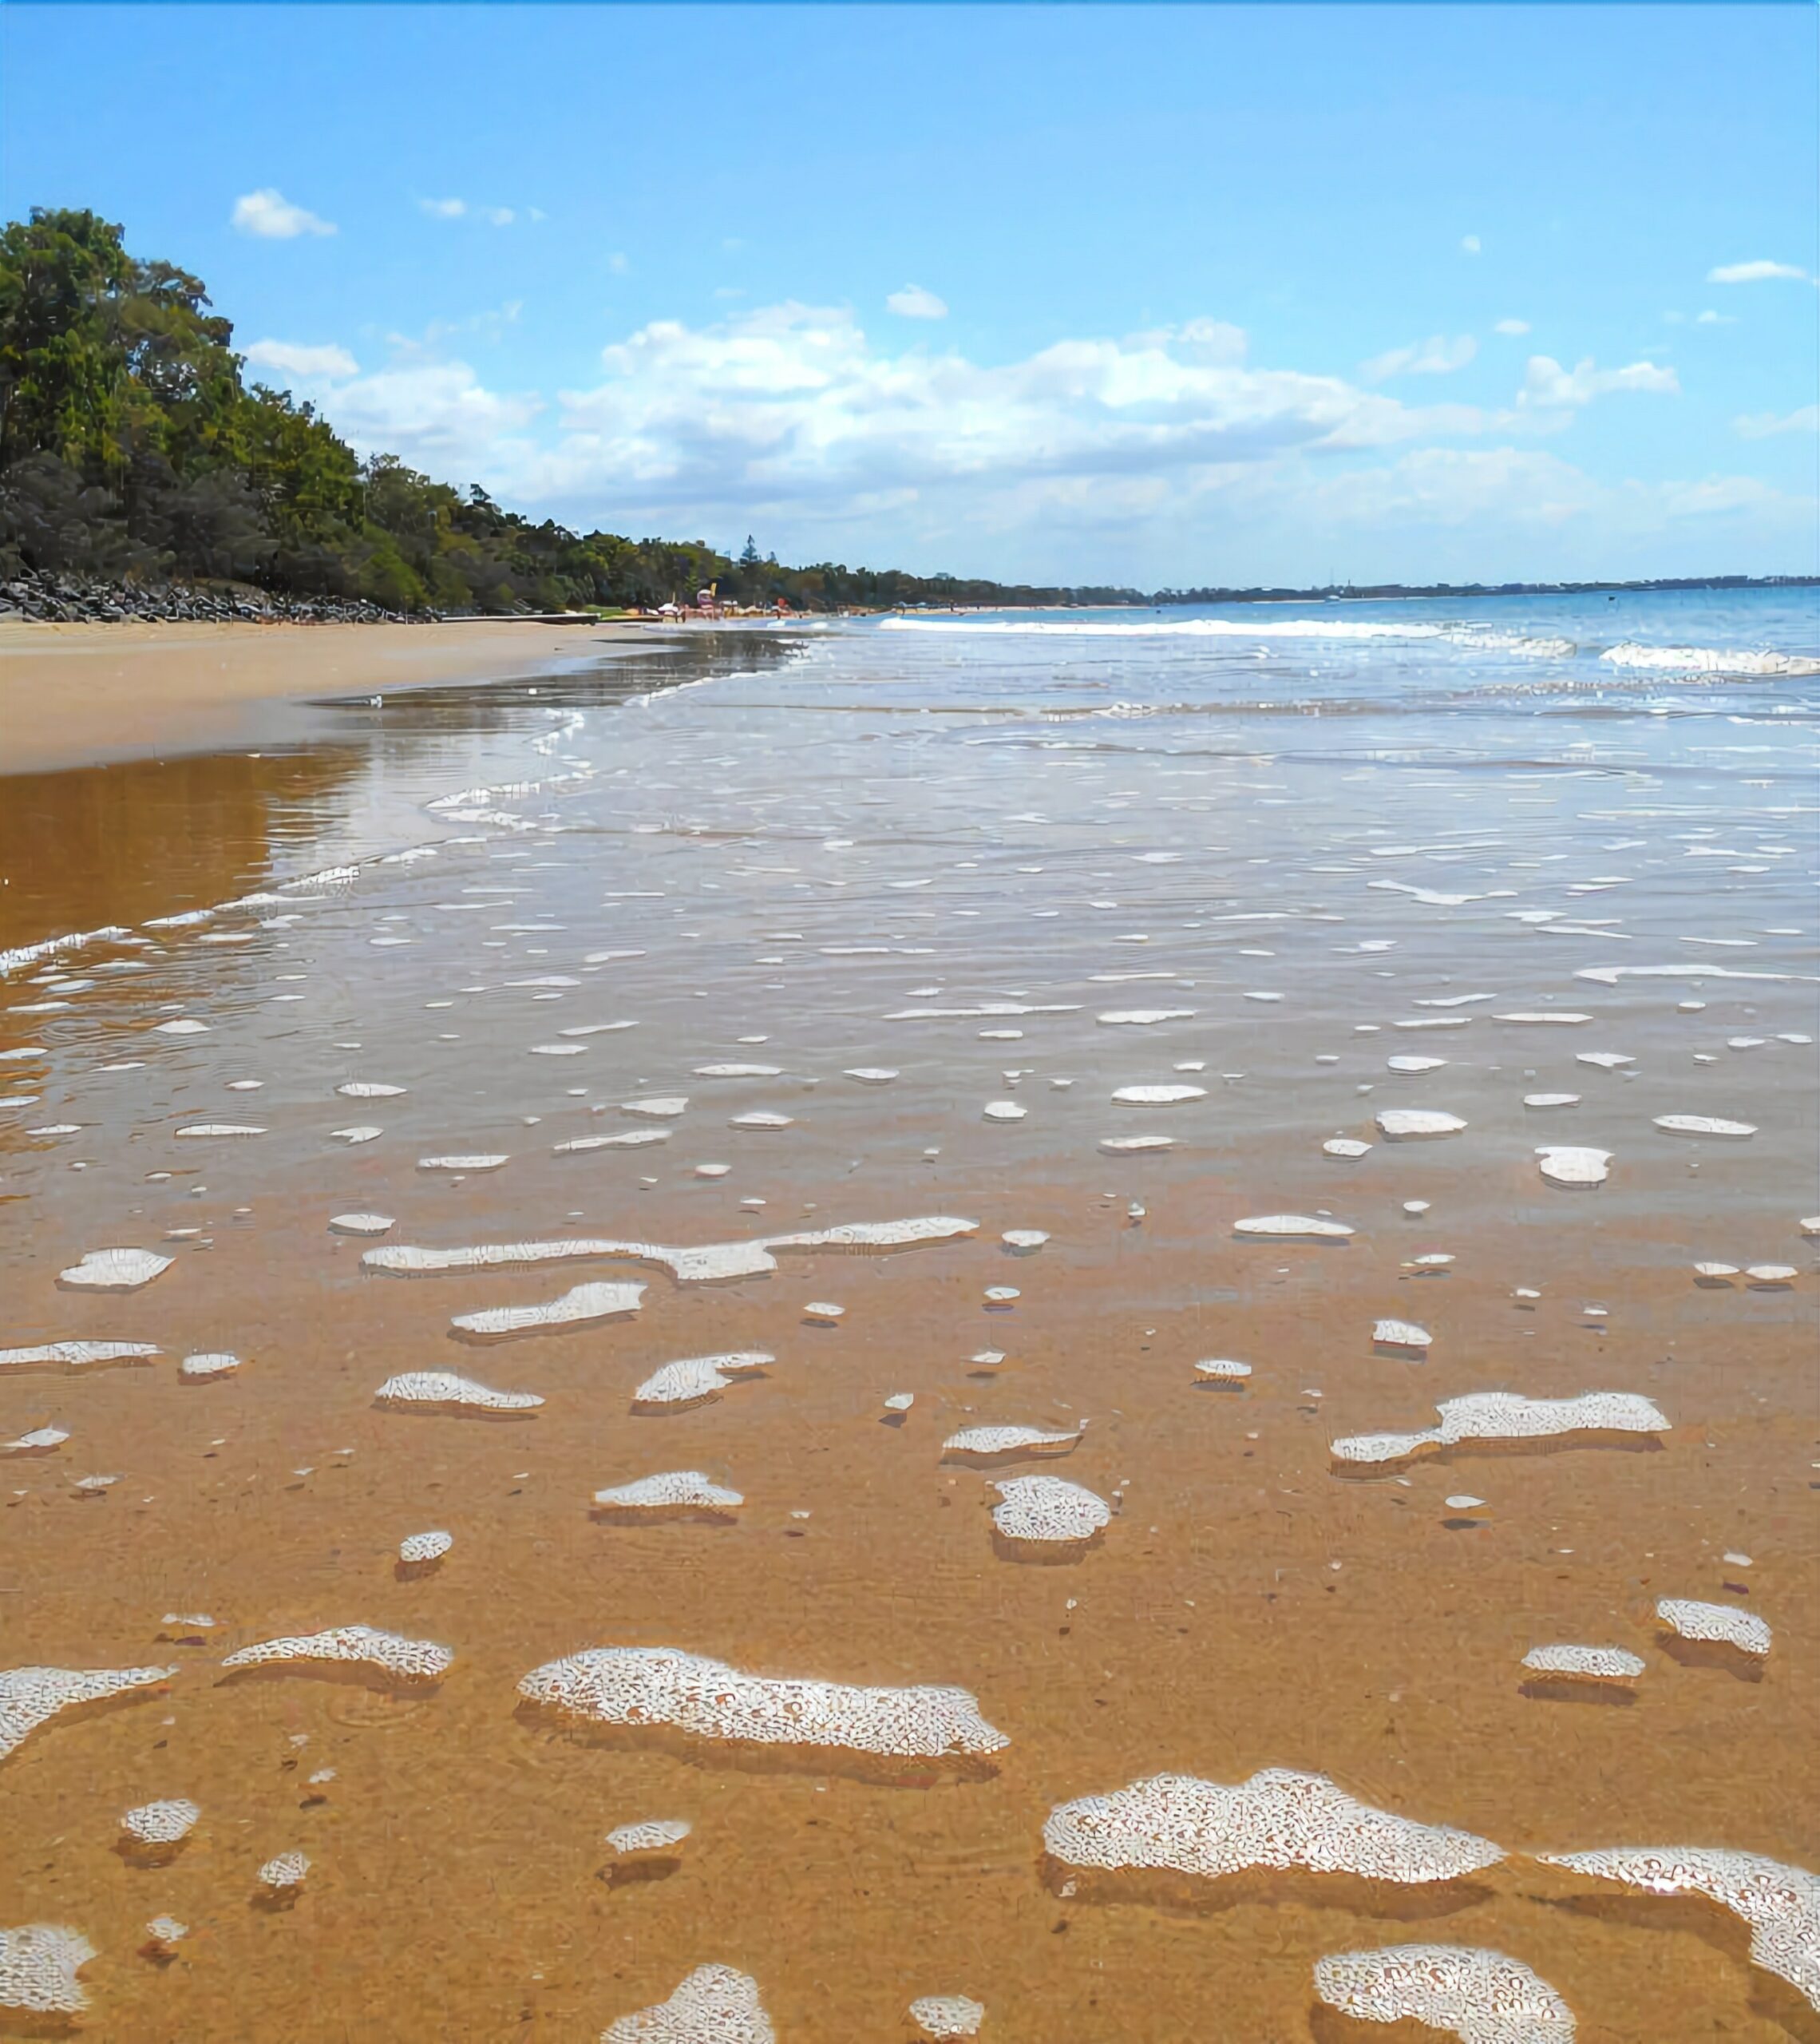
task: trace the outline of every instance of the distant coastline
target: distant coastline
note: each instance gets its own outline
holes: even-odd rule
[[[1604,592],[1659,593],[1669,591],[1820,588],[1820,576],[1715,576],[1642,579],[1458,584],[1343,585],[1297,588],[1197,588],[1184,591],[1165,590],[1145,600],[1153,605],[1330,601],[1379,601],[1424,599],[1571,595]]]

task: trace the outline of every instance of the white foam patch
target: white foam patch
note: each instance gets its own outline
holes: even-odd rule
[[[1647,1666],[1641,1658],[1620,1648],[1560,1644],[1533,1649],[1523,1657],[1521,1666],[1529,1674],[1572,1681],[1627,1685],[1642,1675]]]
[[[1420,1944],[1329,1955],[1316,1962],[1315,1990],[1322,2002],[1346,2015],[1378,2025],[1410,2020],[1457,2038],[1464,2044],[1572,2044],[1577,2029],[1572,2010],[1553,1988],[1526,1966],[1497,1951],[1464,1947]]]
[[[933,1759],[983,1757],[1001,1750],[1010,1741],[982,1717],[975,1698],[965,1689],[947,1686],[861,1687],[818,1681],[754,1676],[710,1658],[669,1648],[608,1647],[585,1650],[533,1670],[518,1686],[524,1699],[600,1725],[668,1725],[707,1741],[827,1749],[884,1757]]]
[[[683,1843],[694,1830],[690,1821],[681,1820],[646,1820],[620,1825],[607,1832],[605,1843],[615,1854],[623,1856],[667,1852]]]
[[[1337,1240],[1348,1238],[1355,1232],[1351,1226],[1323,1218],[1284,1214],[1244,1218],[1234,1222],[1234,1234],[1253,1238]]]
[[[53,2020],[75,2015],[88,2006],[88,1996],[77,1977],[81,1968],[97,1955],[87,1939],[68,1926],[40,1923],[0,1929],[0,2009]],[[4,956],[0,954],[0,970],[5,969]]]
[[[1586,1146],[1548,1146],[1537,1148],[1538,1167],[1543,1178],[1549,1182],[1573,1188],[1596,1186],[1606,1182],[1612,1152]]]
[[[332,1216],[327,1225],[330,1231],[340,1234],[359,1237],[375,1237],[387,1233],[396,1224],[394,1217],[369,1212],[351,1212]]]
[[[979,1464],[1068,1455],[1079,1444],[1080,1432],[1056,1432],[1029,1426],[999,1424],[967,1428],[950,1436],[943,1444],[943,1456],[966,1459]]]
[[[1008,1541],[1064,1546],[1094,1539],[1111,1521],[1111,1509],[1105,1500],[1087,1488],[1053,1476],[1039,1475],[1009,1478],[993,1484],[1002,1500],[991,1511],[995,1530]]]
[[[68,1431],[50,1425],[45,1425],[30,1430],[10,1440],[0,1440],[0,1457],[33,1456],[53,1452],[71,1437]]]
[[[1100,1139],[1098,1147],[1104,1153],[1114,1155],[1138,1155],[1167,1150],[1174,1147],[1174,1138],[1153,1135],[1138,1136],[1118,1136]]]
[[[1412,1322],[1395,1318],[1385,1318],[1375,1321],[1372,1339],[1378,1345],[1424,1353],[1431,1345],[1434,1338],[1430,1332]]]
[[[432,1642],[417,1640],[361,1624],[328,1629],[314,1634],[280,1637],[247,1647],[226,1656],[221,1665],[228,1670],[298,1664],[325,1663],[366,1666],[390,1679],[415,1683],[440,1682],[455,1658],[453,1650]]]
[[[615,2020],[602,2034],[599,2044],[776,2044],[776,2034],[762,2007],[756,1981],[727,1966],[710,1965],[700,1967],[686,1978],[667,2001]]]
[[[60,1271],[57,1283],[66,1288],[113,1293],[129,1293],[142,1288],[170,1268],[174,1259],[136,1247],[109,1247],[85,1252],[78,1263]]]
[[[161,1353],[156,1345],[132,1341],[70,1340],[0,1350],[0,1371],[46,1369],[77,1370],[122,1363],[148,1363]]]
[[[1135,1008],[1103,1012],[1095,1018],[1099,1024],[1108,1026],[1150,1026],[1181,1020],[1195,1019],[1197,1011],[1179,1008]]]
[[[1719,1137],[1743,1139],[1758,1133],[1755,1125],[1735,1120],[1693,1115],[1677,1114],[1654,1117],[1654,1126],[1668,1132],[1683,1135]]]
[[[180,1365],[180,1377],[188,1382],[209,1381],[236,1373],[242,1366],[242,1358],[229,1352],[199,1352],[184,1356]]]
[[[122,1815],[119,1824],[123,1835],[136,1845],[152,1848],[175,1847],[185,1839],[200,1818],[200,1807],[188,1799],[176,1798],[156,1800],[130,1808]]]
[[[1116,1089],[1111,1097],[1117,1103],[1153,1106],[1178,1104],[1205,1098],[1207,1089],[1190,1084],[1130,1085]]]
[[[500,1169],[510,1161],[508,1155],[476,1153],[425,1157],[417,1159],[417,1168],[421,1171],[469,1175],[488,1173]]]
[[[433,1529],[407,1536],[400,1542],[398,1551],[398,1560],[408,1567],[426,1568],[441,1560],[452,1550],[454,1538],[445,1529]]]
[[[583,1154],[606,1149],[635,1148],[669,1142],[672,1133],[668,1128],[624,1131],[615,1134],[570,1139],[552,1146],[553,1155]]]
[[[923,1996],[910,2003],[908,2016],[924,2038],[937,2041],[975,2037],[979,2031],[986,2014],[984,2006],[965,1995]]]
[[[1810,2006],[1820,2010],[1820,1878],[1804,1869],[1756,1855],[1719,1849],[1674,1847],[1605,1849],[1563,1855],[1538,1855],[1545,1863],[1658,1895],[1699,1894],[1739,1916],[1751,1929],[1751,1956],[1756,1965],[1794,1986]]]
[[[1427,1826],[1359,1802],[1324,1776],[1272,1767],[1232,1787],[1186,1775],[1161,1773],[1108,1794],[1090,1796],[1057,1807],[1045,1822],[1043,1837],[1050,1856],[1066,1865],[1111,1871],[1163,1869],[1213,1879],[1252,1869],[1341,1873],[1408,1886],[1453,1880],[1502,1860],[1503,1850],[1489,1840],[1452,1828]]]
[[[489,1414],[528,1412],[543,1405],[544,1398],[532,1393],[501,1392],[447,1371],[417,1371],[395,1374],[380,1386],[374,1396],[379,1404],[396,1409]]]
[[[667,1266],[679,1283],[722,1281],[772,1273],[777,1267],[772,1251],[889,1251],[950,1241],[976,1232],[976,1220],[936,1215],[887,1222],[845,1224],[744,1242],[680,1247],[605,1238],[580,1238],[478,1246],[441,1251],[398,1245],[364,1252],[363,1267],[390,1275],[413,1277],[461,1270],[512,1267],[571,1260],[621,1259]]]
[[[283,1894],[301,1888],[313,1864],[307,1856],[299,1851],[287,1851],[263,1863],[258,1872],[257,1879],[261,1887],[271,1894]]]
[[[653,1096],[643,1099],[620,1103],[620,1111],[643,1118],[665,1119],[676,1119],[686,1113],[689,1103],[686,1096]]]
[[[452,1328],[470,1339],[495,1341],[627,1317],[638,1313],[647,1287],[641,1283],[596,1282],[576,1286],[554,1301],[536,1305],[488,1309],[453,1317]]]
[[[256,1137],[268,1132],[262,1127],[247,1124],[210,1123],[191,1124],[179,1127],[174,1131],[176,1137],[184,1139],[226,1139]]]
[[[1659,1600],[1655,1609],[1657,1618],[1680,1637],[1692,1642],[1723,1644],[1758,1659],[1768,1656],[1774,1637],[1769,1624],[1753,1613],[1729,1606],[1689,1599],[1669,1598]]]
[[[163,1683],[180,1672],[176,1666],[144,1666],[76,1671],[48,1666],[26,1666],[0,1671],[0,1761],[10,1757],[31,1733],[64,1711],[101,1702]]]
[[[1197,1378],[1203,1382],[1221,1384],[1240,1385],[1251,1377],[1253,1373],[1252,1365],[1227,1358],[1213,1358],[1197,1361],[1194,1365]]]
[[[694,1471],[665,1472],[595,1491],[593,1502],[597,1510],[617,1512],[727,1511],[738,1508],[745,1502],[741,1492],[716,1484],[702,1472]]]
[[[1355,1159],[1367,1154],[1374,1146],[1369,1143],[1353,1139],[1335,1138],[1323,1142],[1322,1147],[1326,1155],[1344,1159]]]
[[[1430,1139],[1458,1135],[1469,1125],[1462,1117],[1442,1111],[1413,1109],[1391,1109],[1381,1111],[1374,1118],[1379,1131],[1389,1139]]]
[[[633,1396],[636,1406],[655,1412],[681,1410],[714,1400],[739,1375],[760,1371],[774,1363],[776,1357],[766,1352],[734,1352],[682,1359],[666,1365],[639,1384]]]
[[[350,1081],[337,1086],[334,1090],[341,1096],[354,1099],[377,1099],[396,1097],[406,1094],[409,1089],[402,1086],[378,1082]]]
[[[1492,1390],[1441,1403],[1439,1426],[1419,1432],[1352,1436],[1334,1441],[1331,1452],[1335,1462],[1361,1466],[1401,1462],[1425,1453],[1470,1442],[1496,1443],[1660,1435],[1671,1424],[1651,1400],[1638,1394],[1597,1391],[1563,1400],[1532,1399],[1514,1392]]]
[[[981,1019],[1020,1017],[1037,1015],[1073,1014],[1079,1012],[1080,1004],[1033,1004],[1006,1001],[990,1001],[975,1005],[956,1008],[916,1007],[889,1012],[883,1019],[889,1021],[928,1019]]]

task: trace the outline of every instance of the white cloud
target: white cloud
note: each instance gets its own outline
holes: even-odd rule
[[[1467,234],[1462,237],[1460,245],[1463,252],[1472,256],[1477,256],[1482,252],[1482,244],[1478,234]]]
[[[307,236],[326,236],[338,232],[335,225],[285,200],[275,188],[262,188],[236,199],[230,220],[237,231],[258,238],[286,240]]]
[[[1723,532],[1729,559],[1774,567],[1798,563],[1815,506],[1746,477],[1722,476],[1667,485],[1602,481],[1533,443],[1604,390],[1674,390],[1673,372],[1645,362],[1608,371],[1534,358],[1525,403],[1494,411],[1458,402],[1411,403],[1356,381],[1256,364],[1239,328],[1209,319],[1114,338],[1067,338],[1008,362],[869,336],[851,310],[781,303],[702,323],[655,321],[604,347],[594,386],[556,395],[495,390],[458,355],[474,322],[395,342],[393,359],[374,374],[328,375],[311,390],[362,453],[385,450],[449,481],[478,480],[503,501],[584,528],[720,535],[762,527],[784,557],[862,559],[1015,576],[1162,582],[1304,580],[1325,560],[1360,579],[1696,572],[1712,567],[1711,534]]]
[[[1806,281],[1806,272],[1794,266],[1769,259],[1759,259],[1715,267],[1708,271],[1706,281],[1724,284],[1739,284],[1776,279]]]
[[[1437,335],[1423,342],[1411,344],[1379,355],[1363,364],[1361,373],[1367,382],[1378,382],[1403,374],[1449,374],[1471,363],[1478,351],[1477,339],[1468,335],[1451,340]]]
[[[909,284],[888,295],[886,300],[887,309],[901,317],[934,321],[947,318],[949,309],[946,303],[934,293],[919,285]]]
[[[1482,415],[1468,406],[1415,409],[1337,378],[1245,366],[1243,332],[1217,321],[1200,321],[1118,339],[1065,340],[1005,366],[979,366],[956,353],[888,355],[873,347],[849,311],[783,303],[701,328],[656,321],[602,352],[606,376],[593,390],[561,394],[560,435],[519,480],[540,498],[576,500],[610,491],[655,518],[759,501],[829,509],[861,493],[1012,492],[1035,481],[1103,489],[1112,477],[1160,488],[1207,464],[1260,462],[1291,449],[1338,450],[1386,445],[1425,433],[1482,430]]]
[[[615,252],[607,257],[607,267],[610,272],[615,275],[623,275],[628,272],[631,266],[628,257],[622,252]]]
[[[1528,334],[1531,330],[1530,323],[1520,319],[1507,318],[1496,321],[1494,331],[1502,335],[1510,336],[1520,336]]]
[[[459,196],[421,199],[417,201],[420,210],[431,217],[452,220],[471,216],[481,219],[497,227],[511,226],[519,216],[513,208],[494,205],[473,205]],[[539,209],[532,208],[528,216],[536,220],[546,217]]]
[[[1544,410],[1568,410],[1579,408],[1599,396],[1621,390],[1677,395],[1680,388],[1675,370],[1643,360],[1616,370],[1599,370],[1592,358],[1583,358],[1570,373],[1551,357],[1535,355],[1529,358],[1525,382],[1517,399],[1519,406]]]
[[[323,396],[336,427],[363,453],[391,452],[441,480],[464,480],[520,463],[527,450],[517,440],[544,407],[536,394],[504,394],[489,390],[465,362],[418,359],[407,353],[378,372],[336,385]]]
[[[1808,433],[1820,431],[1820,404],[1810,404],[1784,415],[1767,413],[1740,416],[1734,420],[1735,429],[1743,438],[1760,439],[1785,433]]]
[[[1703,325],[1712,325],[1727,323],[1738,323],[1735,316],[1721,314],[1713,309],[1704,309],[1698,315],[1695,323]]]
[[[342,379],[358,374],[358,364],[349,351],[334,344],[311,345],[263,339],[251,344],[245,351],[246,358],[253,363],[302,380]]]

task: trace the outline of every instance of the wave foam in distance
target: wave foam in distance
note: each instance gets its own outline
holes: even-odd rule
[[[1721,675],[1782,677],[1820,676],[1820,658],[1772,651],[1751,652],[1697,647],[1654,646],[1626,641],[1609,648],[1599,656],[1601,663],[1622,669]]]
[[[879,628],[979,636],[1024,636],[1070,637],[1270,638],[1355,640],[1428,640],[1450,636],[1450,628],[1428,623],[1395,624],[1326,620],[1308,620],[1271,618],[1254,622],[1201,618],[1133,621],[957,618],[894,616],[883,620]]]

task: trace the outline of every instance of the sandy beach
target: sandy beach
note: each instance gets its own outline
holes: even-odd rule
[[[649,638],[654,628],[632,622],[554,627],[497,620],[433,624],[43,624],[0,620],[0,775],[188,753],[299,736],[307,727],[291,706],[324,699],[521,676]]]
[[[176,691],[190,755],[15,775],[0,793],[0,1615],[9,1668],[129,1671],[120,1694],[53,1712],[1,1757],[0,1923],[67,1923],[92,1943],[93,2034],[162,2044],[433,2037],[582,2044],[710,1963],[749,1972],[785,2044],[905,2038],[913,1997],[971,1996],[989,2044],[1341,2044],[1360,2026],[1313,2002],[1313,1968],[1335,1954],[1438,1942],[1520,1958],[1576,2014],[1575,2044],[1814,2044],[1807,1978],[1720,1902],[1655,1895],[1541,1857],[1641,1846],[1759,1856],[1770,1891],[1814,1864],[1820,1552],[1813,1537],[1813,942],[1794,813],[1806,738],[1727,719],[1780,699],[1760,677],[1672,724],[1606,670],[1538,703],[1534,658],[1439,638],[1392,642],[1321,614],[1204,632],[887,627],[637,640],[517,627],[188,634],[208,656],[72,632],[67,674],[102,678],[157,739],[145,677]],[[1167,1773],[1216,1800],[1272,1769],[1322,1777],[1367,1809],[1275,1860],[1236,1834],[1231,1872],[1094,1860],[1056,1813]],[[548,1701],[567,1657],[660,1650],[719,1665],[616,1723]],[[163,1856],[122,1835],[122,1815],[175,1798],[200,1812]],[[1609,1655],[1618,1678],[1538,1676],[1528,1655]],[[916,1733],[932,1691],[976,1739],[955,1752]],[[768,1683],[828,1684],[809,1741]],[[611,1832],[690,1825],[675,1852],[621,1856]],[[1415,1846],[1465,1857],[1452,1878],[1403,1878]],[[866,1711],[900,1713],[914,1736],[868,1749]]]

